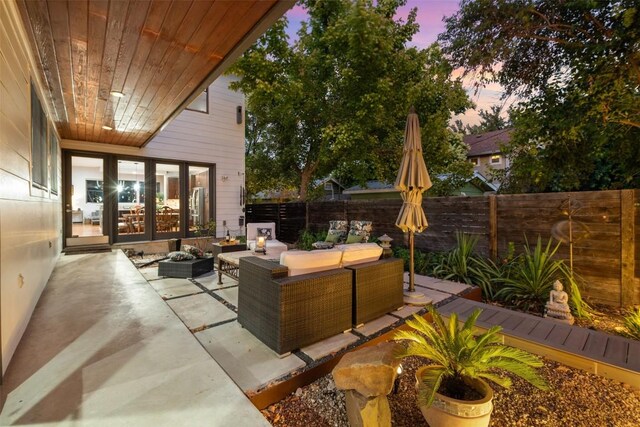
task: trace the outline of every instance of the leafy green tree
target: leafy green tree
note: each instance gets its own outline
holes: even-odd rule
[[[561,191],[632,188],[640,186],[640,147],[640,49],[640,11],[636,0],[605,1],[575,0],[549,2],[542,0],[462,0],[459,12],[446,20],[447,30],[438,39],[454,64],[483,77],[483,82],[499,82],[506,90],[507,95],[514,94],[526,99],[513,109],[511,116],[515,128],[510,147],[505,147],[512,163],[501,191],[516,192]]]
[[[474,135],[504,129],[510,127],[512,122],[507,118],[503,117],[503,107],[500,105],[492,105],[489,110],[480,109],[479,114],[481,121],[479,124],[474,125],[464,124],[460,119],[456,119],[450,127],[452,131],[466,135]]]
[[[606,1],[584,0],[549,1],[541,0],[462,0],[458,13],[446,19],[446,31],[439,38],[445,52],[451,55],[454,64],[485,77],[486,81],[497,81],[510,93],[528,97],[546,92],[547,88],[563,87],[569,84],[578,85],[589,95],[590,119],[618,123],[633,127],[640,127],[640,107],[638,86],[640,82],[640,52],[638,48],[640,37],[640,11],[636,0],[610,0]]]
[[[274,25],[244,55],[230,71],[241,78],[233,87],[245,92],[253,128],[247,130],[247,185],[250,191],[259,191],[275,184],[298,187],[301,200],[306,199],[308,189],[313,180],[335,171],[340,178],[360,182],[373,178],[390,181],[394,180],[401,158],[404,127],[409,107],[414,104],[420,116],[425,157],[433,173],[446,173],[454,161],[439,156],[449,151],[451,132],[446,126],[451,114],[461,113],[471,105],[459,81],[450,79],[452,69],[436,45],[423,50],[407,47],[407,43],[418,30],[415,8],[405,21],[393,17],[406,0],[357,1],[305,0],[299,3],[307,8],[309,19],[301,25],[296,43],[290,44],[286,34],[287,20],[283,19]],[[454,164],[457,173],[467,165]]]

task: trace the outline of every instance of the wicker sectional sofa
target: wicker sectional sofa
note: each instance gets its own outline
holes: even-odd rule
[[[288,277],[288,268],[277,263],[256,257],[242,257],[240,261],[238,308],[238,322],[269,347],[280,355],[340,333],[351,328],[352,314],[352,272],[346,269],[336,269]]]
[[[370,257],[360,264],[354,256],[344,256],[347,265],[342,266],[342,262],[317,263],[320,257],[334,258],[335,253],[324,251],[301,252],[297,255],[290,251],[281,257],[283,263],[288,263],[290,267],[258,257],[245,257],[240,259],[238,310],[238,322],[278,354],[286,353],[340,333],[401,307],[403,303],[403,261],[398,259],[383,259],[371,261]],[[298,263],[298,259],[313,258],[316,264],[314,268],[301,268],[293,264],[292,259]]]

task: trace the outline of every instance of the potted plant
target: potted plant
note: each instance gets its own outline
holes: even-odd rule
[[[412,356],[424,357],[435,362],[435,364],[419,368],[416,373],[419,407],[431,427],[444,426],[452,427],[463,426],[488,426],[491,412],[493,408],[492,399],[493,395],[492,388],[483,380],[489,380],[504,387],[509,387],[511,382],[510,378],[501,376],[495,371],[499,369],[517,375],[540,389],[547,390],[547,384],[538,374],[535,368],[542,366],[542,361],[537,357],[522,350],[500,344],[498,334],[502,327],[495,326],[476,337],[473,333],[475,323],[482,310],[476,310],[460,327],[456,313],[452,313],[447,326],[436,309],[430,308],[433,324],[416,315],[406,323],[414,330],[400,331],[395,335],[394,340],[409,340],[408,344],[400,348],[396,356],[402,358]]]

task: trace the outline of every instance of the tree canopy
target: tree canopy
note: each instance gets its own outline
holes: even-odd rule
[[[603,1],[583,0],[546,1],[542,0],[462,0],[459,12],[446,19],[446,31],[438,38],[453,64],[479,76],[482,84],[491,81],[499,82],[509,95],[514,94],[526,99],[510,112],[515,129],[511,146],[506,149],[513,160],[505,189],[512,191],[559,191],[637,187],[640,183],[640,47],[640,11],[636,0]]]
[[[347,184],[371,179],[394,180],[400,161],[405,123],[410,106],[414,105],[420,117],[425,158],[432,174],[448,173],[470,175],[471,169],[464,155],[452,141],[452,132],[446,127],[451,116],[472,106],[459,80],[451,80],[451,67],[436,45],[423,50],[406,46],[418,29],[415,21],[416,11],[412,10],[405,21],[393,17],[406,0],[353,1],[305,0],[300,2],[307,10],[309,18],[297,33],[297,41],[290,43],[286,34],[287,20],[283,18],[269,29],[236,63],[230,71],[241,78],[234,86],[247,96],[248,125],[247,132],[247,187],[253,192],[271,188],[275,185],[298,187],[301,199],[305,199],[312,180],[332,173]]]
[[[478,114],[481,120],[480,123],[472,125],[463,123],[461,119],[456,119],[454,123],[450,128],[456,132],[465,135],[475,135],[507,128],[511,126],[510,118],[504,118],[502,112],[504,108],[500,105],[492,105],[489,110],[480,109]]]

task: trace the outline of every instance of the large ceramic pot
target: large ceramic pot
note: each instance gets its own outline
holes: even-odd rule
[[[485,427],[489,425],[490,417],[493,407],[492,401],[493,397],[493,391],[485,381],[479,380],[470,380],[468,384],[485,396],[481,399],[473,401],[466,401],[454,399],[437,393],[432,405],[428,407],[424,406],[420,406],[420,410],[430,427]],[[416,377],[418,385],[422,382],[421,378],[424,371],[431,368],[426,366],[418,369],[416,373]]]

